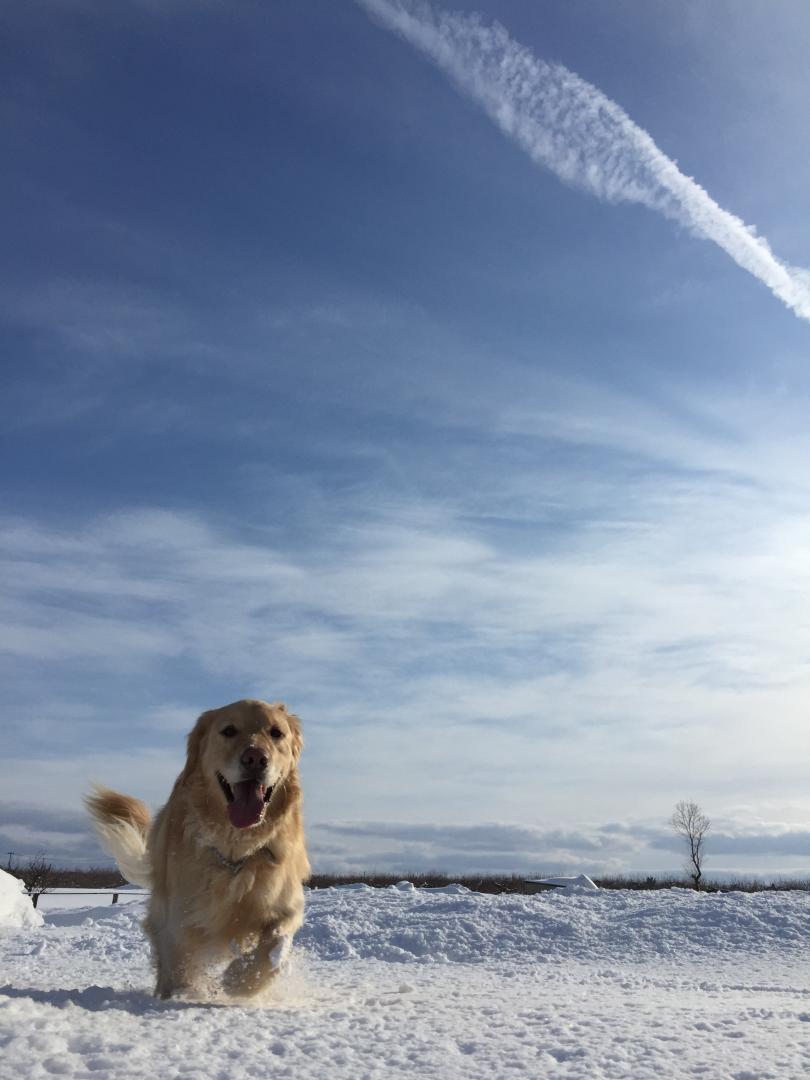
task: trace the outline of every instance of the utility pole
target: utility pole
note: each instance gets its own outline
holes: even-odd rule
[[[15,854],[16,853],[12,851],[8,851],[8,859],[7,870],[10,871],[12,870],[12,859]]]

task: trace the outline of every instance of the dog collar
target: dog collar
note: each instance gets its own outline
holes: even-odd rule
[[[262,848],[257,852],[254,852],[240,860],[234,861],[228,859],[215,847],[211,844],[207,849],[215,854],[220,864],[226,868],[236,876],[251,858],[256,854],[262,853],[271,865],[275,865],[276,861],[269,846]]]

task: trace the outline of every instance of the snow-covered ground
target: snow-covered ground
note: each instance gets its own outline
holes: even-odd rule
[[[109,905],[113,902],[113,897],[117,898],[115,902],[119,904],[126,904],[142,900],[148,895],[146,890],[130,885],[116,889],[102,889],[90,891],[86,889],[60,889],[40,895],[37,909],[45,915],[51,912],[64,912],[69,910]]]
[[[45,925],[0,930],[0,1077],[241,1078],[487,1077],[659,1077],[798,1078],[810,1075],[810,896],[805,893],[698,895],[680,890],[653,892],[562,890],[529,897],[480,895],[455,887],[427,892],[403,885],[379,891],[360,886],[310,892],[307,921],[296,942],[292,966],[261,1005],[243,1007],[217,1002],[153,1001],[147,949],[139,927],[144,900],[81,909],[44,900]]]

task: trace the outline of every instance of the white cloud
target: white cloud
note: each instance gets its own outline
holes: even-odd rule
[[[685,174],[625,112],[599,90],[559,64],[544,62],[513,40],[499,23],[487,27],[479,17],[437,12],[420,0],[357,0],[367,12],[433,60],[465,94],[477,103],[506,135],[514,140],[537,164],[555,173],[561,180],[608,201],[637,202],[659,212],[721,247],[737,264],[764,283],[797,316],[810,320],[810,271],[782,263],[755,229],[718,205],[699,184]]]
[[[572,662],[542,662],[542,673],[528,679],[525,672],[510,681],[507,714],[519,709],[520,696],[570,672],[595,676],[608,668],[645,676],[650,667],[694,675],[692,682],[778,686],[802,678],[807,644],[796,598],[798,585],[810,577],[810,517],[783,512],[762,494],[735,487],[701,489],[670,484],[670,502],[638,508],[638,518],[584,522],[547,550],[515,551],[498,534],[471,527],[438,507],[401,507],[382,521],[372,510],[344,525],[331,523],[328,543],[292,553],[267,542],[248,541],[195,515],[143,509],[96,520],[80,530],[58,532],[30,523],[0,531],[5,553],[1,647],[12,654],[47,659],[186,655],[212,671],[225,664],[255,679],[272,656],[339,664],[359,657],[366,648],[379,660],[381,649],[398,651],[397,663],[480,650],[495,651],[563,640]],[[422,676],[440,690],[441,678]]]
[[[806,479],[797,466],[808,454],[807,436],[785,409],[777,439],[765,439],[772,426],[738,402],[719,397],[712,407],[653,410],[594,386],[554,386],[556,426],[543,442],[527,441],[536,388],[527,387],[520,425],[498,397],[460,420],[521,446],[521,458],[506,471],[480,450],[448,479],[428,453],[407,495],[369,486],[342,493],[321,489],[311,477],[293,485],[283,507],[256,495],[250,520],[142,506],[72,523],[50,519],[0,519],[0,662],[18,693],[16,713],[34,737],[71,757],[50,774],[46,797],[76,802],[88,777],[113,781],[91,756],[115,755],[119,730],[129,729],[124,786],[156,803],[164,797],[182,759],[182,736],[200,710],[245,695],[285,698],[305,718],[308,808],[321,821],[361,815],[394,820],[427,803],[446,820],[477,820],[484,814],[532,823],[542,816],[654,814],[691,789],[700,799],[758,803],[779,796],[807,806],[804,772],[810,631],[801,600],[810,585],[810,522]],[[577,461],[560,452],[570,443],[581,453],[577,406],[601,420],[588,431],[594,452]],[[9,764],[14,797],[23,798],[26,780]]]
[[[170,705],[205,693],[188,674],[137,711],[114,688],[132,677],[147,688],[170,661],[205,679],[223,679],[240,695],[285,696],[311,726],[307,768],[315,780],[312,803],[319,816],[345,815],[357,792],[381,814],[432,795],[467,816],[484,799],[498,811],[530,820],[540,811],[565,813],[576,786],[590,806],[622,814],[630,788],[645,810],[679,795],[685,778],[728,799],[748,788],[764,798],[775,782],[793,794],[802,791],[809,634],[801,603],[810,575],[810,519],[744,487],[686,487],[674,501],[641,496],[636,517],[576,522],[555,541],[516,551],[506,535],[435,506],[402,506],[382,519],[370,508],[325,519],[319,539],[281,550],[278,535],[254,530],[250,539],[195,515],[145,509],[100,518],[73,529],[13,522],[0,534],[5,551],[0,649],[40,672],[69,671],[74,707],[91,686],[95,704],[86,717],[75,712],[70,731],[102,753],[117,737],[100,719],[112,703],[117,724],[136,723],[137,755],[163,730],[183,734],[199,710],[218,701]],[[172,776],[162,788],[146,769],[149,796],[159,801]],[[777,716],[778,739],[762,721]]]

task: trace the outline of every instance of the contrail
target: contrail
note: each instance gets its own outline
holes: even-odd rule
[[[617,104],[561,64],[544,62],[508,36],[501,24],[485,25],[478,16],[439,12],[419,0],[356,0],[369,14],[433,60],[467,96],[480,105],[498,127],[524,149],[534,162],[552,171],[565,183],[584,189],[604,200],[641,203],[717,244],[740,266],[764,283],[795,315],[810,321],[810,271],[781,262],[754,228],[718,205],[699,184],[685,174]]]

